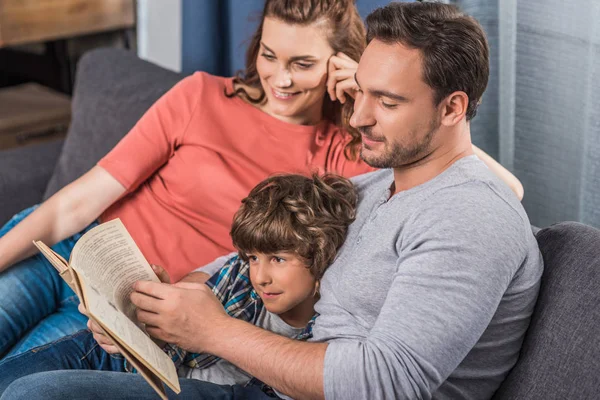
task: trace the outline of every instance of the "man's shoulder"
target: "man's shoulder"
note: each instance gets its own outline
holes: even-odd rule
[[[457,209],[464,208],[470,208],[478,212],[489,213],[496,216],[496,219],[508,218],[507,222],[511,221],[524,223],[529,227],[529,221],[526,213],[518,198],[505,183],[486,167],[484,163],[474,156],[461,160],[436,182],[427,195],[426,206],[446,205],[453,204]]]
[[[421,198],[412,202],[412,212],[404,232],[410,240],[417,242],[430,239],[439,240],[448,240],[468,246],[475,246],[483,251],[494,251],[506,254],[507,258],[522,261],[530,255],[538,252],[537,246],[527,214],[519,201],[512,191],[492,175],[478,160],[475,164],[454,169],[444,180],[423,193]]]

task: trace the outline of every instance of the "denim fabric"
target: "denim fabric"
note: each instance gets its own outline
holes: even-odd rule
[[[119,355],[111,355],[102,350],[88,330],[83,330],[57,341],[5,359],[0,364],[0,399],[9,399],[30,398],[33,392],[37,397],[47,399],[131,399],[157,399],[156,395],[149,385],[139,376],[125,372],[123,358]],[[232,399],[278,399],[277,395],[269,387],[254,379],[245,387],[239,386],[222,386],[191,379],[180,379],[182,393],[178,396],[168,390],[169,396],[181,399],[203,398]]]
[[[88,319],[77,311],[78,300],[75,294],[62,279],[51,264],[43,256],[38,254],[20,262],[0,274],[0,353],[0,358],[17,354],[38,346],[51,342],[85,328]],[[97,225],[96,221],[81,232],[72,236],[53,246],[53,249],[67,260],[77,240],[88,230]],[[15,215],[0,231],[1,238],[38,207],[34,206]]]
[[[6,357],[0,364],[0,396],[14,380],[36,373],[59,370],[92,370],[120,372],[125,372],[123,356],[117,355],[111,355],[103,350],[93,338],[92,333],[86,329],[70,335],[59,340],[10,357]]]
[[[62,370],[38,373],[18,379],[6,389],[0,400],[30,400],[34,398],[49,400],[76,400],[87,399],[128,400],[155,400],[159,397],[145,380],[137,374],[101,371],[66,371]],[[230,400],[273,400],[273,397],[263,391],[259,385],[253,385],[245,387],[239,385],[229,386],[223,386],[193,379],[180,379],[181,394],[177,395],[167,388],[168,399],[190,400],[207,399]]]

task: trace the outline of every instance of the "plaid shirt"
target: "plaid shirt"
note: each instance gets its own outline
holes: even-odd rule
[[[225,265],[206,282],[224,306],[226,312],[232,317],[256,324],[264,306],[261,299],[251,285],[249,273],[249,264],[236,255],[228,260]],[[219,361],[219,357],[203,353],[189,353],[173,344],[167,344],[164,348],[174,362],[177,368],[183,365],[191,368],[204,369]],[[301,333],[294,339],[305,340],[312,337],[312,330],[317,314],[315,314]]]

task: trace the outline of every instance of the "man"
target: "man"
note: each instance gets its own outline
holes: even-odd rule
[[[358,216],[338,257],[321,281],[321,298],[315,308],[320,314],[314,326],[312,343],[290,340],[228,316],[207,286],[192,284],[170,285],[139,282],[132,298],[151,335],[194,352],[206,352],[228,360],[280,392],[295,398],[357,399],[411,398],[490,398],[515,363],[536,300],[542,269],[542,260],[525,213],[516,197],[472,154],[469,127],[487,83],[489,70],[487,41],[479,25],[452,6],[432,3],[392,3],[367,17],[369,44],[361,59],[355,78],[359,86],[351,124],[359,129],[363,138],[361,157],[372,166],[386,169],[354,179],[359,192]],[[38,374],[16,381],[4,395],[14,399],[33,390],[44,390],[46,398],[66,398],[70,396],[151,398],[153,392],[139,376],[70,371]],[[182,397],[209,398],[268,398],[268,394],[254,388],[226,387],[182,379]],[[41,384],[51,379],[61,383],[50,388]]]

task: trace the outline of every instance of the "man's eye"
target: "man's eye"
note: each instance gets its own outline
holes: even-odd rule
[[[397,104],[387,103],[385,101],[381,100],[382,107],[383,105],[385,108],[392,109],[397,107]]]

